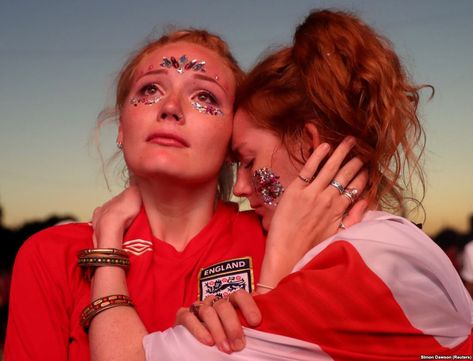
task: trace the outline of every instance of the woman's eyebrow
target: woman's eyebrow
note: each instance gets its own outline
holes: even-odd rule
[[[142,78],[143,77],[150,75],[161,74],[167,74],[168,72],[168,70],[166,69],[158,69],[154,70],[151,70],[141,74],[137,77],[135,81],[136,81]]]
[[[194,73],[193,76],[198,79],[211,82],[217,85],[222,89],[224,93],[228,95],[227,92],[223,86],[216,80],[212,77],[201,73]]]

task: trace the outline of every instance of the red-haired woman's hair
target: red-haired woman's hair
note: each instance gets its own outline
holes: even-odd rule
[[[96,128],[96,137],[97,139],[98,130],[107,120],[119,118],[121,109],[125,103],[132,85],[136,69],[141,62],[148,54],[165,45],[178,42],[185,42],[199,45],[212,51],[219,55],[223,62],[232,72],[235,78],[235,83],[237,87],[241,84],[245,74],[230,51],[226,42],[220,37],[205,30],[199,29],[180,29],[166,34],[162,36],[157,40],[150,42],[133,54],[124,65],[118,75],[115,102],[115,106],[113,110],[105,110],[99,116]],[[232,166],[228,164],[224,164],[220,172],[218,186],[218,197],[227,201],[231,195],[231,188],[233,184],[233,171]]]
[[[404,211],[404,201],[413,194],[411,179],[414,173],[419,176],[423,198],[424,179],[420,159],[424,146],[424,133],[417,114],[420,86],[413,85],[388,41],[352,14],[324,10],[312,12],[296,30],[293,46],[274,53],[259,63],[249,74],[238,91],[236,106],[241,107],[250,113],[256,125],[276,132],[288,146],[300,140],[306,123],[313,122],[317,127],[321,140],[336,146],[345,137],[352,134],[358,141],[352,153],[363,160],[369,173],[369,183],[364,193],[371,204],[378,204],[384,209],[396,212]]]

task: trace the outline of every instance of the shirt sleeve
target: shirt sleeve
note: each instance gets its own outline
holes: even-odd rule
[[[228,360],[241,361],[255,360],[276,361],[290,360],[303,361],[314,360],[315,356],[317,360],[333,360],[329,356],[324,353],[316,346],[306,342],[278,335],[270,334],[246,328],[244,330],[247,344],[244,350],[230,354],[226,354],[220,351],[215,347],[206,346],[200,343],[182,326],[177,326],[162,332],[156,332],[145,336],[143,343],[147,361],[184,361],[193,360],[224,361]]]
[[[13,360],[17,361],[30,360],[67,360],[69,318],[63,293],[60,286],[63,282],[59,279],[65,276],[65,270],[60,270],[61,257],[53,252],[49,247],[44,248],[45,233],[39,233],[24,243],[16,258],[12,278],[9,315],[4,357],[6,361]]]

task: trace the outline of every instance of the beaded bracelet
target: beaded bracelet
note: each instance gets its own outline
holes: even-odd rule
[[[86,267],[109,266],[116,266],[124,268],[128,268],[130,264],[130,260],[128,258],[118,257],[102,256],[98,257],[94,256],[90,256],[88,257],[80,257],[78,260],[78,265],[81,267]]]
[[[91,249],[84,249],[78,252],[78,257],[88,256],[89,255],[95,254],[106,255],[116,255],[128,258],[128,254],[125,250],[113,248],[93,248]]]
[[[87,332],[91,321],[96,315],[106,310],[115,307],[122,306],[126,306],[135,307],[130,297],[126,295],[116,294],[118,295],[114,295],[106,296],[99,298],[84,308],[80,316],[80,324],[84,329]]]

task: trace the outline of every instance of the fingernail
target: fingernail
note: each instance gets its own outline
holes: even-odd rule
[[[244,343],[243,339],[239,338],[232,340],[232,347],[233,351],[239,351],[243,349],[244,347]]]
[[[204,343],[210,346],[213,346],[214,345],[214,341],[212,337],[210,335],[206,335],[205,337],[204,335]]]
[[[330,149],[330,145],[327,143],[321,143],[323,144],[319,144],[321,145],[319,146],[322,151],[326,151]]]
[[[227,340],[225,340],[221,342],[218,348],[222,351],[226,353],[231,353],[232,351],[229,344]]]
[[[355,144],[355,138],[352,136],[347,136],[349,137],[346,137],[345,141],[348,143],[346,144],[353,145]]]

